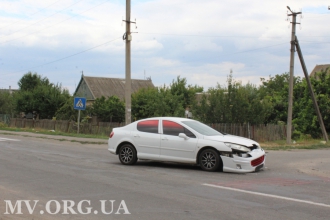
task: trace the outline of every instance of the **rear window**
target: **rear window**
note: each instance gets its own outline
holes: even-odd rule
[[[137,130],[143,132],[154,133],[158,133],[158,126],[159,120],[148,120],[144,121],[138,122],[137,126]]]

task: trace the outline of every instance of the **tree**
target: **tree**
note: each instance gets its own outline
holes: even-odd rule
[[[67,100],[70,96],[68,91],[64,89],[58,84],[51,84],[47,78],[43,78],[35,73],[33,74],[29,72],[22,77],[19,81],[20,90],[15,94],[16,108],[18,112],[24,112],[26,113],[33,112],[39,115],[40,118],[50,119],[54,116],[56,112]]]
[[[271,105],[272,111],[270,111],[264,123],[274,123],[276,124],[280,122],[286,122],[287,120],[288,101],[289,79],[289,73],[284,73],[273,77],[270,76],[268,80],[261,78],[262,85],[259,88],[259,93],[262,101]],[[294,77],[294,87],[298,86],[301,82],[300,77]],[[296,102],[298,97],[294,95],[294,102]]]
[[[203,91],[203,87],[200,87],[196,85],[195,86],[189,85],[187,85],[187,81],[186,78],[180,78],[180,76],[178,76],[175,82],[174,80],[173,80],[170,86],[170,91],[173,96],[179,96],[182,100],[182,104],[184,108],[189,107],[195,102],[196,98],[196,93],[201,92]]]
[[[174,79],[169,86],[164,85],[157,88],[144,88],[133,94],[132,95],[132,115],[135,120],[144,118],[162,116],[171,116],[184,117],[185,108],[194,105],[196,92],[204,91],[202,87],[187,85],[187,82],[185,78],[181,78],[178,76],[175,82]]]
[[[13,115],[15,111],[14,100],[13,95],[8,92],[0,92],[0,114],[8,114]]]
[[[322,134],[320,126],[314,106],[311,97],[305,78],[299,86],[295,86],[294,91],[297,100],[294,104],[293,109],[294,107],[295,116],[293,122],[296,130],[304,134],[310,134],[314,138],[319,138]],[[330,69],[327,69],[316,74],[316,78],[312,77],[311,81],[315,96],[316,97],[326,130],[329,131],[330,127],[330,119],[329,115],[330,111]]]
[[[50,85],[49,81],[46,77],[42,78],[41,76],[36,73],[28,72],[18,81],[18,85],[21,91],[31,91],[38,87],[38,86],[45,85]]]
[[[227,86],[220,86],[219,84],[214,88],[210,88],[207,94],[203,95],[201,101],[194,106],[193,109],[195,117],[200,120],[207,123],[246,123],[257,124],[264,123],[265,120],[271,107],[268,102],[262,100],[257,87],[249,83],[246,85],[242,85],[242,83],[238,82],[233,79],[232,74],[229,74],[227,81]]]
[[[72,96],[70,96],[62,106],[56,111],[55,116],[57,120],[68,120],[77,121],[78,115],[78,110],[74,109],[73,102],[74,104],[74,97]],[[85,110],[81,111],[80,119],[81,118],[83,118],[91,114],[91,107],[87,105]]]
[[[103,96],[100,98],[98,98],[93,102],[92,107],[92,114],[97,115],[101,120],[105,122],[108,121],[119,122],[123,122],[125,118],[125,106],[124,102],[119,99],[118,97],[114,96],[108,97],[107,99]]]
[[[164,86],[157,88],[144,88],[140,90],[134,94],[132,94],[132,115],[135,120],[151,117],[168,116],[179,116],[184,117],[184,109],[182,103],[181,96],[173,95],[170,90],[170,89]]]

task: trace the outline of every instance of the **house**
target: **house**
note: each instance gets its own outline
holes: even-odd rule
[[[105,97],[116,96],[122,100],[124,100],[125,96],[125,79],[116,78],[96,77],[86,76],[82,75],[79,83],[74,93],[74,97],[75,96],[85,97],[87,101],[87,104],[91,104],[94,100],[103,96]],[[132,88],[131,91],[133,93],[137,92],[139,89],[143,88],[154,87],[153,83],[152,83],[151,79],[144,80],[136,79],[131,79]]]
[[[330,64],[325,64],[321,65],[316,65],[312,71],[311,70],[310,77],[315,77],[315,74],[319,72],[324,71],[328,68],[329,68],[328,73],[329,75],[330,73]]]

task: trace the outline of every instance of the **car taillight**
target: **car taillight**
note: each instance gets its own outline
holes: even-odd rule
[[[113,137],[114,133],[113,131],[112,131],[109,136],[111,139]]]

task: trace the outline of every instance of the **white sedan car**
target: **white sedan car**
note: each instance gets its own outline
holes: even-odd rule
[[[120,162],[125,165],[130,165],[135,164],[138,160],[150,160],[168,162],[176,162],[200,165],[201,168],[206,171],[213,171],[220,170],[226,172],[252,172],[260,170],[265,165],[265,153],[258,143],[250,139],[221,133],[206,125],[198,121],[185,118],[167,117],[158,117],[156,118],[150,118],[137,121],[123,127],[114,128],[109,137],[108,144],[108,150],[113,154],[119,155]]]

